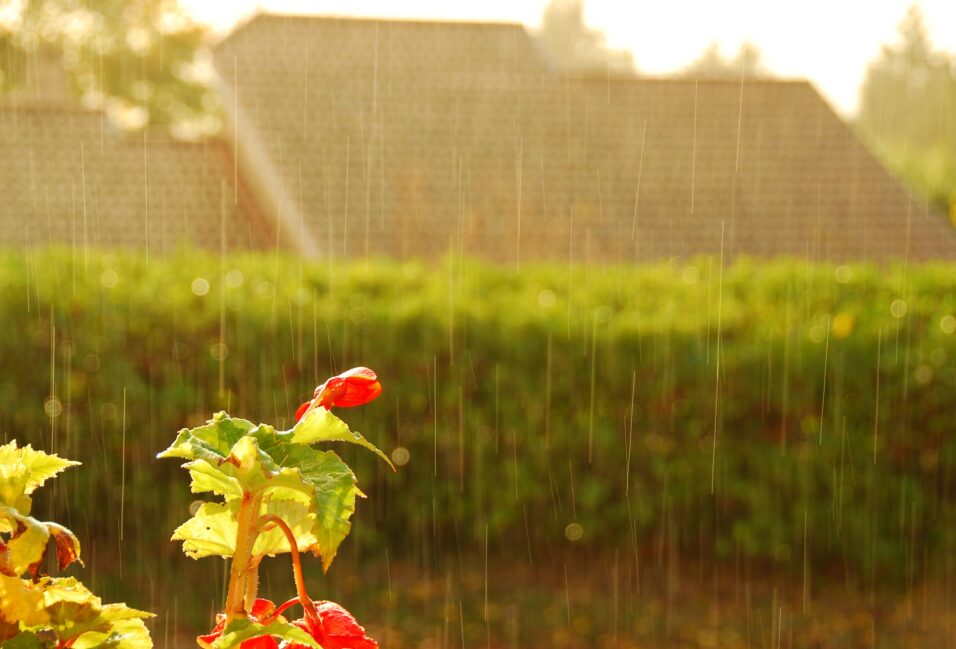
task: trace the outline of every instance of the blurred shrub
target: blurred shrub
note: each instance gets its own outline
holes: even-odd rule
[[[386,392],[372,405],[338,413],[387,451],[406,449],[409,462],[396,473],[343,447],[370,499],[360,504],[354,542],[429,561],[449,547],[483,549],[486,525],[492,546],[559,547],[570,523],[578,544],[656,554],[665,548],[793,566],[834,566],[862,583],[921,574],[938,558],[955,550],[956,442],[956,290],[953,265],[879,267],[740,262],[721,271],[711,259],[643,267],[526,266],[520,272],[473,263],[304,262],[283,257],[219,257],[190,252],[162,260],[78,250],[0,254],[0,432],[83,461],[45,507],[60,510],[83,538],[94,523],[108,523],[126,538],[120,553],[114,537],[94,542],[99,579],[109,581],[123,552],[141,561],[151,589],[163,589],[164,563],[179,552],[167,536],[184,518],[191,498],[174,464],[152,460],[180,427],[201,422],[217,410],[287,426],[296,407],[326,376],[360,364],[378,370]],[[125,475],[125,489],[107,487]]]

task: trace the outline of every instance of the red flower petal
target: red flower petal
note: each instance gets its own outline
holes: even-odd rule
[[[260,636],[241,643],[240,649],[278,649],[278,643],[274,637],[270,635]]]
[[[378,642],[366,636],[364,628],[360,626],[352,615],[345,609],[336,603],[328,601],[323,601],[316,604],[316,610],[320,617],[326,634],[328,645],[323,645],[324,649],[378,649]]]
[[[318,628],[307,619],[299,619],[292,623],[309,633],[324,649],[378,649],[378,643],[366,635],[364,628],[360,626],[351,614],[338,604],[328,601],[317,601],[313,603],[319,619]],[[305,649],[305,645],[291,644],[288,649]]]
[[[370,383],[377,382],[377,374],[372,370],[365,367],[357,367],[346,371],[337,376],[350,381],[365,381]]]
[[[257,623],[269,617],[275,609],[274,603],[268,599],[257,598],[254,602],[249,615],[250,620]],[[241,643],[240,649],[278,649],[278,644],[273,636],[260,636]],[[222,635],[227,617],[222,613],[216,615],[216,626],[209,634],[198,636],[197,639],[206,646],[211,645]]]
[[[352,407],[362,405],[378,397],[383,390],[374,371],[364,367],[356,367],[329,379],[315,389],[313,402],[315,406],[320,406],[330,409],[334,407]]]
[[[295,420],[299,421],[305,413],[306,411],[313,402],[310,400],[300,405],[296,411],[295,416]]]
[[[243,642],[240,645],[240,649],[278,649],[278,643],[274,637],[270,635],[266,635],[264,636],[259,636]]]
[[[206,645],[211,645],[222,633],[224,629],[226,616],[223,614],[217,614],[216,619],[217,624],[209,634],[198,636],[197,639],[198,640]]]
[[[257,621],[261,621],[270,616],[275,609],[275,604],[270,600],[263,598],[256,598],[249,613],[249,617]]]

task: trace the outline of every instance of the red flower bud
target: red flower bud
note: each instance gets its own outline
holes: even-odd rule
[[[324,383],[315,389],[313,399],[302,404],[296,411],[296,421],[300,420],[310,408],[319,406],[329,409],[333,407],[352,407],[362,405],[376,398],[381,394],[382,388],[374,371],[364,367],[357,367],[330,378]]]

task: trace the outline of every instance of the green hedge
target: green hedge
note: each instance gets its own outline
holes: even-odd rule
[[[449,547],[483,549],[486,526],[492,546],[564,547],[568,524],[580,524],[580,545],[652,554],[662,546],[722,558],[839,567],[862,582],[918,575],[944,553],[955,551],[956,383],[956,266],[938,265],[879,268],[740,261],[722,271],[714,260],[646,267],[526,266],[519,271],[470,263],[303,262],[284,257],[225,257],[187,252],[164,260],[78,250],[0,254],[0,432],[83,461],[44,505],[92,542],[99,580],[118,578],[118,564],[149,580],[151,591],[164,589],[162,566],[180,551],[165,539],[185,517],[191,497],[175,464],[152,459],[180,427],[199,423],[217,410],[287,426],[296,407],[323,378],[357,364],[375,368],[386,389],[380,401],[340,414],[387,451],[404,446],[411,461],[396,474],[346,448],[370,501],[361,503],[353,543],[429,560]],[[119,524],[126,543],[117,551]]]

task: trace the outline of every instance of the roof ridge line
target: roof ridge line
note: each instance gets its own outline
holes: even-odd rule
[[[308,14],[289,12],[257,11],[240,25],[244,26],[261,19],[290,19],[306,21],[350,22],[359,23],[390,23],[408,25],[441,26],[492,27],[500,27],[519,28],[527,31],[528,27],[521,22],[472,19],[457,20],[447,19],[413,18],[389,16],[366,16],[323,14]]]

